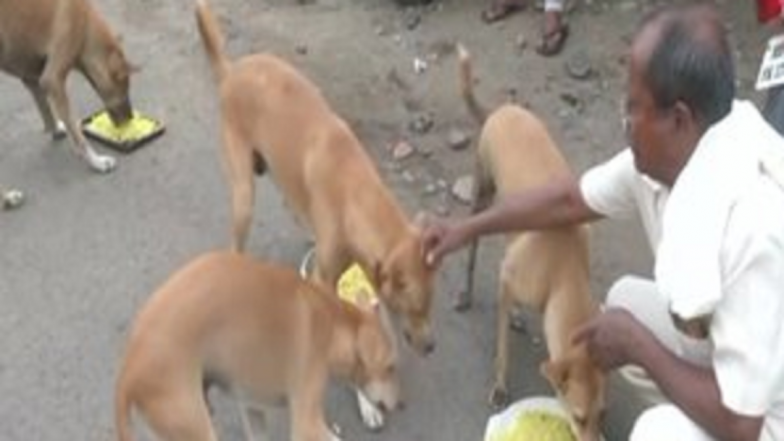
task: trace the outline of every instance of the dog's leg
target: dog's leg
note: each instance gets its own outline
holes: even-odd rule
[[[490,404],[497,408],[503,407],[507,404],[509,397],[506,381],[507,377],[508,361],[509,312],[513,304],[512,287],[503,274],[499,279],[500,286],[498,300],[497,323],[497,332],[495,366],[495,375],[493,387],[489,398]]]
[[[254,157],[248,146],[244,145],[235,133],[234,129],[224,121],[222,132],[223,142],[223,148],[226,170],[231,190],[232,220],[233,224],[232,245],[235,252],[243,252],[248,238],[252,218],[252,214],[255,195],[254,170]],[[263,161],[260,155],[259,160]]]
[[[493,198],[495,191],[494,185],[491,178],[482,161],[482,158],[478,156],[475,163],[474,178],[475,185],[473,190],[472,207],[471,213],[476,214],[486,209],[490,204]],[[471,307],[473,298],[474,278],[474,273],[479,240],[475,238],[469,245],[467,262],[465,273],[465,282],[463,290],[457,291],[454,297],[453,308],[457,311],[465,311]]]
[[[239,412],[241,422],[245,436],[247,441],[254,441],[258,438],[255,438],[250,416],[251,409],[249,405],[235,388],[231,388],[231,394]],[[261,425],[262,441],[268,441],[266,415],[260,407],[254,407],[253,410],[258,416],[259,425]]]
[[[309,374],[305,374],[290,397],[289,407],[291,412],[291,439],[297,441],[341,441],[330,429],[326,423],[323,411],[323,402],[324,388],[328,380],[327,373],[311,372]]]
[[[367,398],[358,386],[356,389],[357,400],[360,413],[362,420],[365,426],[372,431],[377,431],[383,428],[384,424],[384,414],[374,403]]]
[[[44,124],[44,129],[45,133],[49,134],[56,140],[64,138],[67,134],[65,124],[61,121],[55,120],[45,94],[37,81],[31,80],[21,80],[26,88],[31,94]]]
[[[154,401],[146,403],[140,402],[140,410],[152,430],[161,440],[172,441],[218,441],[210,419],[209,412],[201,394],[201,389],[196,383],[187,388],[172,386],[163,397],[157,397]]]
[[[351,259],[348,253],[343,250],[331,239],[337,236],[333,233],[325,234],[318,234],[317,232],[316,237],[324,240],[317,240],[316,249],[316,264],[313,273],[313,280],[317,283],[321,284],[331,290],[335,290],[338,281],[341,275],[351,264]]]
[[[62,58],[51,55],[45,67],[41,79],[40,85],[47,98],[54,117],[64,122],[66,129],[79,156],[83,158],[93,170],[102,173],[108,173],[116,168],[116,159],[110,156],[98,154],[86,140],[79,127],[72,117],[69,99],[65,89],[67,74],[70,68]],[[64,37],[59,40],[66,40]]]

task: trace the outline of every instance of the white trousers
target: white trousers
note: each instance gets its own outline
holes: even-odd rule
[[[605,308],[621,308],[626,310],[651,331],[662,344],[680,357],[692,363],[707,367],[711,362],[712,346],[709,340],[697,340],[683,334],[674,327],[669,312],[669,306],[666,299],[658,291],[655,284],[652,280],[631,276],[626,276],[617,281],[608,292]],[[644,412],[636,421],[629,441],[661,441],[665,440],[702,441],[712,441],[709,436],[674,405],[667,404],[667,400],[655,384],[639,366],[626,366],[620,369],[621,376],[631,384],[645,402],[652,407]]]

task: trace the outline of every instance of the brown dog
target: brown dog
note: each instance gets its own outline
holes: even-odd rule
[[[130,441],[130,413],[135,408],[161,440],[216,440],[202,389],[203,380],[208,376],[225,387],[237,398],[241,392],[248,392],[254,399],[267,400],[285,396],[291,409],[292,440],[323,441],[337,439],[327,427],[323,413],[323,395],[330,376],[347,377],[361,388],[367,399],[390,409],[398,407],[398,388],[396,374],[396,353],[376,307],[372,305],[354,306],[304,280],[292,269],[260,262],[233,252],[215,252],[199,257],[174,274],[147,302],[138,315],[132,329],[116,388],[116,424],[120,441]],[[248,432],[250,427],[243,407],[243,422]]]
[[[495,380],[490,399],[494,405],[504,405],[508,398],[507,382],[509,314],[515,303],[526,305],[543,314],[543,326],[550,359],[542,364],[542,371],[571,412],[574,425],[583,440],[598,440],[600,418],[604,407],[604,374],[590,359],[584,345],[574,346],[570,341],[573,332],[599,311],[590,294],[587,226],[575,226],[549,230],[524,232],[510,236],[499,274],[498,334],[495,367]],[[569,167],[542,123],[535,115],[518,106],[504,105],[488,116],[474,97],[470,58],[464,48],[458,46],[462,94],[472,114],[484,126],[478,143],[474,211],[480,211],[488,205],[495,194],[505,197],[571,174]],[[470,246],[464,297],[458,300],[458,307],[469,307],[478,242],[474,241]]]
[[[423,261],[421,229],[409,222],[380,178],[371,160],[346,123],[333,112],[317,88],[285,61],[268,54],[250,55],[231,64],[224,53],[222,36],[217,23],[205,2],[200,1],[197,15],[199,28],[219,84],[222,113],[223,148],[232,195],[234,233],[233,244],[235,250],[242,250],[246,241],[252,213],[254,196],[254,164],[260,171],[268,168],[298,220],[314,234],[316,241],[316,277],[321,282],[333,287],[342,273],[353,262],[358,262],[371,278],[385,305],[405,318],[404,333],[409,342],[423,354],[434,349],[429,317],[431,303],[433,270]]]
[[[132,118],[132,109],[128,96],[129,80],[132,69],[125,57],[119,43],[104,20],[87,0],[0,0],[0,69],[20,79],[33,96],[44,123],[45,131],[55,138],[63,137],[67,132],[81,157],[97,172],[108,172],[116,168],[115,158],[97,154],[82,135],[78,123],[73,117],[65,87],[68,74],[73,69],[79,70],[88,80],[101,98],[115,124],[120,124]]]

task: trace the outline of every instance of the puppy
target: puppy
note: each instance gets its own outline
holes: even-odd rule
[[[494,384],[490,398],[491,403],[498,406],[506,404],[508,397],[507,381],[509,313],[516,303],[526,305],[543,314],[543,326],[550,359],[542,364],[541,370],[571,412],[573,423],[582,440],[598,440],[600,417],[605,406],[604,398],[605,378],[603,372],[590,361],[585,345],[573,346],[570,339],[573,332],[599,311],[591,296],[589,282],[588,230],[586,226],[572,226],[552,230],[530,231],[510,235],[499,275],[498,329]],[[569,168],[543,123],[534,115],[519,106],[505,105],[488,115],[474,97],[470,57],[466,50],[458,45],[461,91],[471,113],[483,126],[476,153],[476,186],[473,211],[477,212],[486,208],[496,194],[503,197],[542,185],[551,180],[572,174]],[[458,300],[458,308],[470,306],[478,241],[470,245],[466,277],[466,289]]]
[[[347,377],[361,389],[367,399],[390,410],[399,405],[396,371],[396,352],[375,306],[364,304],[360,307],[339,300],[337,296],[301,279],[295,270],[261,262],[233,252],[216,252],[201,256],[178,271],[154,293],[135,319],[116,386],[115,414],[119,441],[130,441],[130,415],[134,407],[161,440],[217,440],[202,390],[203,381],[208,378],[225,387],[238,399],[243,392],[260,401],[285,396],[291,412],[292,440],[311,441],[338,440],[325,423],[322,400],[330,376]],[[243,407],[243,420],[246,430],[250,430],[247,416]]]
[[[80,71],[88,80],[100,97],[115,124],[121,124],[132,118],[132,107],[128,96],[130,76],[133,69],[126,60],[122,48],[105,21],[87,0],[0,0],[0,69],[20,79],[32,95],[43,120],[45,131],[55,138],[69,135],[78,153],[93,170],[104,173],[113,170],[117,164],[114,158],[98,154],[85,139],[72,113],[65,87],[68,74],[73,69]]]
[[[224,53],[222,36],[217,22],[204,0],[197,7],[198,26],[218,82],[222,115],[223,150],[232,197],[233,219],[233,248],[241,252],[247,239],[254,199],[254,171],[268,170],[274,178],[296,218],[314,235],[316,243],[316,280],[333,287],[342,273],[353,262],[358,262],[371,279],[385,305],[405,318],[404,333],[409,342],[422,353],[429,353],[434,346],[429,317],[431,303],[433,271],[423,260],[421,228],[408,220],[380,178],[371,160],[346,123],[332,111],[319,90],[293,67],[279,58],[266,54],[250,55],[231,63]]]

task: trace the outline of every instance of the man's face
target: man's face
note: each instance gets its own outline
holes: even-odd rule
[[[629,77],[627,85],[627,96],[625,105],[626,119],[625,124],[627,140],[633,152],[637,170],[655,180],[666,183],[667,175],[668,153],[673,146],[675,136],[671,112],[656,107],[653,97],[644,80],[643,73],[645,60],[638,54],[633,53],[629,65]]]

